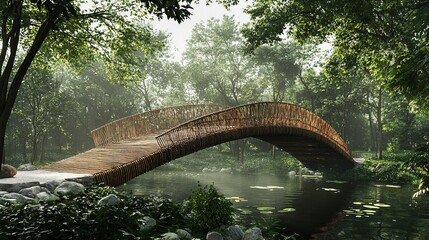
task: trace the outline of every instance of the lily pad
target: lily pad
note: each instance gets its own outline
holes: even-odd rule
[[[275,210],[275,208],[273,207],[257,207],[257,210],[262,211],[268,211]]]
[[[296,209],[292,208],[285,208],[283,209],[278,211],[279,213],[283,213],[292,212],[296,211]]]
[[[340,192],[340,190],[339,189],[331,188],[321,188],[324,190],[330,192]]]
[[[260,211],[261,214],[271,214],[274,212],[270,211]]]
[[[363,205],[364,208],[373,209],[379,209],[379,207],[378,206],[368,205]]]
[[[342,184],[349,183],[347,181],[333,180],[329,180],[325,182],[329,183],[333,183]]]
[[[374,210],[368,209],[364,209],[363,212],[368,214],[369,213],[376,213],[376,211]]]
[[[272,189],[284,189],[284,187],[278,186],[267,186],[267,188]]]
[[[385,185],[386,187],[393,188],[399,188],[402,186],[394,185]]]
[[[374,205],[374,206],[381,207],[391,207],[391,205],[382,203],[377,203],[375,204]]]
[[[250,186],[250,188],[257,189],[269,189],[269,188],[262,186]]]
[[[362,202],[353,202],[354,205],[362,205],[364,203]]]

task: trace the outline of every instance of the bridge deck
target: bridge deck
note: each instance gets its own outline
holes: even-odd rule
[[[154,153],[160,150],[160,148],[155,138],[159,134],[149,134],[144,136],[116,143],[112,143],[102,147],[94,148],[77,155],[54,163],[42,169],[46,170],[60,172],[87,174],[94,174],[112,169]]]
[[[42,170],[66,173],[93,174],[97,182],[102,182],[111,186],[118,186],[142,174],[173,160],[200,150],[226,142],[249,137],[255,137],[273,144],[289,153],[308,166],[316,168],[320,166],[337,169],[354,167],[355,163],[346,144],[339,134],[326,122],[315,114],[307,110],[291,104],[263,102],[244,105],[226,109],[216,105],[179,106],[138,114],[109,123],[91,132],[96,148],[52,164]]]

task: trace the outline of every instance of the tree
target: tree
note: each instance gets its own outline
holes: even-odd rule
[[[94,58],[96,52],[109,59],[112,54],[118,57],[127,57],[127,53],[140,43],[144,43],[148,36],[148,31],[132,23],[133,19],[140,19],[148,13],[153,13],[159,17],[166,16],[180,22],[189,17],[192,0],[171,0],[165,1],[141,0],[144,7],[132,0],[91,2],[84,1],[58,0],[30,0],[4,0],[0,1],[1,33],[0,68],[0,151],[1,163],[4,163],[4,151],[6,127],[19,90],[25,75],[42,46],[55,57],[60,58],[62,57],[77,60],[91,56]],[[22,52],[23,57],[19,62],[17,57]],[[89,3],[89,10],[85,10],[88,5],[84,6],[85,3]],[[56,30],[55,34],[49,34],[52,30]],[[226,4],[233,1],[224,1]]]
[[[205,24],[198,24],[194,27],[191,38],[188,43],[184,59],[187,76],[187,80],[191,85],[201,102],[214,102],[230,106],[234,106],[248,102],[257,100],[262,92],[263,88],[259,86],[254,77],[254,69],[251,61],[249,57],[244,55],[242,50],[244,43],[239,31],[238,24],[234,21],[232,17],[224,16],[221,20],[211,19]]]
[[[280,42],[272,46],[261,46],[256,49],[254,58],[260,70],[258,74],[263,76],[263,82],[268,82],[271,89],[271,101],[280,102],[284,101],[287,90],[292,90],[292,87],[295,83],[297,77],[302,70],[303,59],[305,59],[304,52],[300,46],[293,42]]]
[[[342,50],[353,50],[356,54],[367,62],[366,67],[372,70],[373,77],[385,84],[391,92],[403,94],[421,105],[426,105],[429,99],[429,91],[427,87],[429,79],[429,68],[427,63],[429,59],[428,30],[429,20],[428,16],[429,8],[429,2],[425,0],[387,1],[336,0],[332,1],[312,0],[296,0],[286,1],[276,0],[270,1],[256,0],[247,11],[251,16],[251,22],[243,31],[249,43],[247,48],[251,50],[262,44],[278,41],[285,32],[301,42],[311,41],[322,42],[332,37],[334,47],[341,54]]]
[[[37,160],[44,161],[44,151],[46,143],[48,131],[61,123],[61,117],[64,111],[63,107],[67,99],[65,95],[60,90],[60,82],[53,78],[52,73],[48,70],[39,65],[34,66],[30,68],[23,83],[20,96],[25,104],[22,105],[20,111],[22,112],[21,116],[27,119],[29,124],[31,127],[31,137],[32,155],[30,163],[34,164]],[[40,149],[40,158],[39,155],[39,147]]]

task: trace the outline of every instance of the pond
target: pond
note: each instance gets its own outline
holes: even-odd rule
[[[155,170],[138,177],[127,183],[126,188],[135,195],[146,195],[150,194],[167,196],[177,201],[183,201],[197,187],[198,183],[205,185],[213,184],[220,192],[233,201],[235,207],[241,212],[242,220],[247,224],[254,222],[273,227],[277,231],[285,235],[297,233],[301,236],[297,239],[429,239],[429,201],[423,198],[418,201],[411,200],[413,190],[412,186],[382,185],[371,183],[357,185],[350,183],[338,181],[326,181],[316,178],[279,176],[266,174],[247,175],[243,174],[196,173],[160,170]]]

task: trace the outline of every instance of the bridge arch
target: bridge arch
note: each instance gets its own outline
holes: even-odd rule
[[[327,122],[317,115],[305,109],[292,104],[273,102],[260,102],[224,109],[220,106],[212,106],[205,109],[213,108],[217,111],[201,116],[201,112],[206,110],[196,111],[200,116],[192,120],[195,115],[189,114],[187,121],[169,129],[155,137],[160,149],[153,153],[122,165],[94,174],[98,182],[104,182],[109,185],[116,186],[124,183],[135,177],[173,160],[208,147],[233,140],[250,137],[254,137],[273,144],[288,152],[309,167],[350,168],[355,165],[351,152],[342,138]],[[149,123],[142,123],[134,118],[129,122],[124,118],[113,126],[100,131],[123,131],[118,137],[111,137],[103,141],[108,142],[112,139],[119,140],[138,135],[142,131],[134,129],[138,126],[145,126]],[[106,134],[98,134],[102,140]],[[161,127],[155,127],[155,133]],[[174,123],[181,121],[170,120]],[[181,111],[174,110],[174,114]],[[133,124],[137,126],[128,126]]]
[[[353,167],[355,163],[347,146],[338,133],[325,121],[315,114],[305,109],[292,104],[273,102],[262,102],[243,105],[229,108],[217,105],[190,105],[166,108],[130,116],[107,124],[91,132],[96,147],[85,152],[54,163],[43,169],[51,171],[90,174],[94,176],[97,182],[102,182],[111,186],[118,186],[140,175],[175,159],[208,147],[233,140],[250,137],[254,137],[273,144],[288,152],[309,167],[316,168],[322,166],[329,168],[343,169]]]
[[[342,168],[348,168],[353,167],[355,163],[348,147],[339,134],[325,121],[320,117],[308,110],[292,104],[275,102],[259,102],[226,109],[197,118],[177,126],[156,137],[158,143],[163,150],[169,150],[171,154],[170,158],[174,159],[206,148],[226,142],[243,138],[254,137],[270,143],[288,152],[307,166],[316,168],[320,166]]]

